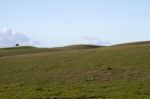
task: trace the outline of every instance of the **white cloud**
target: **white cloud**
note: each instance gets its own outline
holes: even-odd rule
[[[98,45],[107,45],[109,43],[107,42],[102,41],[99,37],[93,36],[83,36],[83,37],[85,44],[89,44]]]
[[[34,44],[35,41],[32,41],[29,37],[22,33],[16,32],[12,30],[10,30],[6,28],[1,31],[0,32],[0,47],[8,47],[15,46],[15,44],[19,44],[23,46],[27,45],[31,45]]]

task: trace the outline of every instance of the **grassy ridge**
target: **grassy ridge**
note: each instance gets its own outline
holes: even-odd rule
[[[150,41],[144,41],[142,42],[136,42],[128,43],[113,45],[116,46],[123,46],[136,45],[143,45],[147,44],[150,45]]]
[[[70,46],[61,47],[51,48],[38,48],[30,46],[25,46],[17,47],[3,48],[0,49],[0,57],[9,56],[17,55],[28,54],[40,53],[53,52],[62,51],[77,50],[91,49],[96,48],[100,48],[105,46],[88,45],[72,45]]]
[[[30,49],[35,48],[37,47],[27,46],[21,46],[19,47],[11,47],[5,48],[1,48],[1,50],[11,50],[24,49]]]
[[[57,51],[52,53],[47,51],[44,54],[43,52],[30,54],[16,55],[1,57],[0,60],[0,97],[4,97],[9,99],[12,96],[32,97],[41,96],[64,96],[88,98],[111,99],[146,99],[150,98],[150,84],[149,86],[150,80],[150,45],[144,44],[143,45],[125,46],[116,46],[99,48],[83,50],[79,50]]]

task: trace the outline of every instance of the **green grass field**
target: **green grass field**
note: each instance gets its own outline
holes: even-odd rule
[[[42,99],[41,97],[46,97],[44,99],[48,99],[53,96],[63,97],[63,99],[80,99],[127,99],[150,99],[150,43],[142,43],[138,42],[141,44],[136,43],[111,46],[103,47],[104,46],[97,47],[99,46],[82,45],[70,46],[59,48],[44,48],[24,47],[12,48],[0,49],[0,99]]]

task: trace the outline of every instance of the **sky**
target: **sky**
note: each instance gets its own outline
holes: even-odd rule
[[[0,47],[13,46],[17,43],[24,45],[30,45],[42,47],[50,47],[63,46],[75,44],[90,44],[105,45],[109,45],[129,42],[150,40],[150,0],[0,0]]]

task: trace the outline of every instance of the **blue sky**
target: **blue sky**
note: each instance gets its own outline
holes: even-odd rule
[[[10,34],[7,32],[14,31],[27,37],[26,38],[25,44],[27,40],[28,42],[27,38],[30,38],[32,42],[38,42],[37,44],[33,43],[29,43],[31,44],[43,47],[47,47],[62,46],[73,44],[82,44],[86,43],[93,44],[114,44],[128,42],[137,41],[141,41],[150,40],[150,0],[0,0],[0,30],[3,32],[4,28],[10,29],[6,31],[0,34]],[[0,43],[2,42],[6,45],[5,41],[8,42],[8,38],[11,39],[9,36],[5,35],[6,36],[0,35]],[[11,42],[16,42],[13,40],[17,40],[16,35],[11,37],[14,38]],[[12,43],[8,45],[13,45]]]

